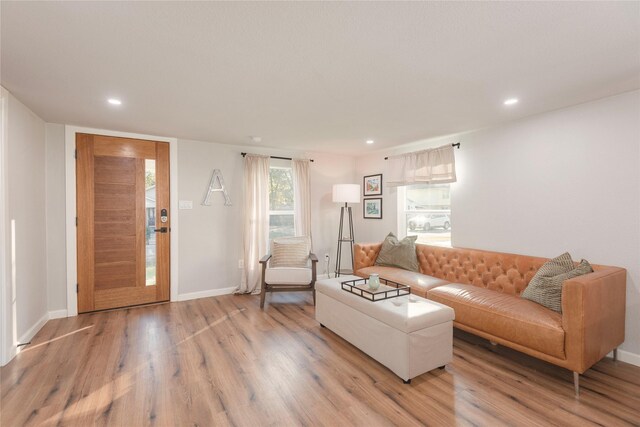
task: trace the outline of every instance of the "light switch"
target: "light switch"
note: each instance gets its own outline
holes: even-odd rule
[[[179,203],[179,209],[192,209],[193,207],[193,202],[190,200],[180,200]]]

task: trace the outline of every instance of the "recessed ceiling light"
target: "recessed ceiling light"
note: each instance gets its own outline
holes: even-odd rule
[[[513,105],[518,103],[520,101],[516,98],[511,98],[504,101],[504,105]]]
[[[262,141],[262,137],[258,136],[251,136],[250,138],[253,143],[260,143]]]
[[[112,104],[113,105],[121,105],[122,103],[122,101],[118,99],[113,98],[109,98],[111,99],[108,99],[108,103]]]
[[[366,143],[369,144],[373,144],[374,142],[374,140],[367,140]]]

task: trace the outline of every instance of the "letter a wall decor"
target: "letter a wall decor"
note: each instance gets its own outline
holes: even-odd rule
[[[232,204],[229,196],[225,188],[224,179],[222,174],[219,169],[214,169],[209,184],[207,193],[202,202],[202,206],[211,206],[211,202],[210,200],[212,192],[222,192],[225,200],[224,206],[231,206]]]

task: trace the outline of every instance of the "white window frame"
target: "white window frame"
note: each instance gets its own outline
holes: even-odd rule
[[[401,238],[405,237],[407,232],[406,214],[405,210],[406,200],[406,186],[397,187],[397,227],[398,237]]]

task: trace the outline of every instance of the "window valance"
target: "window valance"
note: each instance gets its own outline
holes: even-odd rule
[[[394,187],[407,185],[417,183],[433,183],[435,184],[456,182],[455,161],[454,148],[448,143],[447,145],[435,148],[404,154],[389,157],[387,167],[387,185]]]

